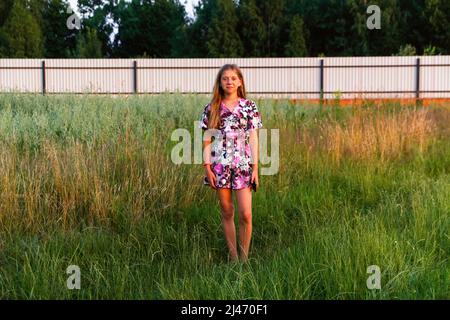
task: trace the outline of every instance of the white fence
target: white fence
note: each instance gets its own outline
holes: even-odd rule
[[[81,93],[138,94],[172,92],[211,94],[216,75],[220,67],[226,63],[235,63],[243,70],[247,92],[250,96],[261,97],[308,99],[333,99],[338,96],[343,99],[366,98],[450,98],[450,56],[415,56],[401,57],[391,56],[389,57],[341,57],[319,58],[241,58],[219,59],[0,59],[0,92],[28,92],[52,94],[57,93]]]

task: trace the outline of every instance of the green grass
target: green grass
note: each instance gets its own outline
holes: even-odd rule
[[[0,299],[386,299],[450,299],[450,132],[449,128],[450,108],[366,104],[358,107],[317,106],[286,101],[257,100],[265,128],[278,128],[280,132],[280,169],[277,175],[260,176],[260,189],[253,197],[253,234],[249,264],[228,264],[226,243],[221,229],[219,205],[214,191],[202,185],[203,168],[199,165],[173,165],[169,154],[175,143],[169,138],[174,128],[185,128],[194,133],[194,124],[208,100],[204,97],[175,95],[123,97],[5,95],[0,95],[0,248]],[[68,290],[66,267],[77,264],[81,270],[81,290]],[[366,285],[369,265],[378,265],[381,270],[381,290],[369,290]]]

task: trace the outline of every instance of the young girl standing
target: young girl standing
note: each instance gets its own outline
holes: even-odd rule
[[[238,205],[239,221],[240,260],[247,262],[250,245],[252,230],[252,184],[255,191],[259,186],[258,175],[258,156],[259,152],[257,130],[262,127],[262,122],[256,103],[251,100],[246,99],[246,94],[244,80],[240,69],[234,64],[226,64],[218,72],[215,83],[212,101],[205,106],[201,118],[200,128],[214,132],[214,144],[211,136],[206,135],[203,142],[205,175],[204,182],[216,191],[220,203],[223,228],[230,255],[230,259],[234,262],[239,260],[234,219],[234,207],[232,197],[232,190],[235,190]]]

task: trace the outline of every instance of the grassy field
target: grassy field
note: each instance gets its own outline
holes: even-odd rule
[[[363,299],[450,299],[450,107],[425,107],[365,104],[345,107],[334,105],[320,107],[301,102],[257,100],[265,128],[278,128],[280,135],[280,169],[278,175],[260,176],[260,189],[253,197],[253,234],[249,264],[229,264],[220,221],[219,205],[214,191],[202,185],[202,165],[174,165],[169,158],[175,143],[169,139],[174,128],[187,128],[191,133],[208,98],[198,96],[164,95],[156,97],[37,96],[0,94],[0,299]],[[81,290],[69,290],[66,285],[68,265],[79,265],[81,273]],[[379,265],[381,272],[381,290],[368,290],[366,282],[370,265]]]

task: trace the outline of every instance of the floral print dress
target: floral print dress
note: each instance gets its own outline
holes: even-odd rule
[[[230,188],[236,190],[242,189],[251,186],[251,177],[252,173],[251,160],[251,150],[249,141],[250,131],[263,127],[259,111],[255,102],[251,100],[240,98],[235,108],[231,110],[222,102],[219,108],[220,116],[220,124],[218,129],[214,135],[214,140],[211,145],[211,168],[217,177],[216,188]],[[200,126],[205,132],[208,128],[208,119],[210,112],[211,105],[207,104],[204,109],[200,119]],[[210,185],[208,179],[205,175],[202,182],[206,185]]]

